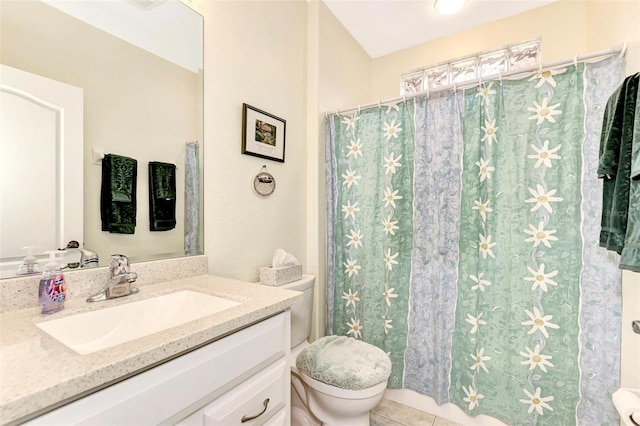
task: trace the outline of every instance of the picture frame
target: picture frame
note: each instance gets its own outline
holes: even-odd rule
[[[243,111],[242,150],[242,154],[250,155],[266,159],[284,163],[285,159],[286,120],[247,104],[243,102]]]

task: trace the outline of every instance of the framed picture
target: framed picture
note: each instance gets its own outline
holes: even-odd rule
[[[285,159],[285,149],[286,121],[283,119],[251,106],[245,103],[243,107],[242,153],[254,156],[284,163]]]

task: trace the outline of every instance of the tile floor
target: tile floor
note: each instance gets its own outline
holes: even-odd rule
[[[385,398],[383,398],[379,405],[372,410],[370,414],[370,426],[462,426],[454,422],[437,417],[433,415]]]

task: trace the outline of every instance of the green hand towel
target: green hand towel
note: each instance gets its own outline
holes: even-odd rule
[[[102,161],[102,179],[100,203],[102,224],[102,230],[113,233],[134,234],[136,222],[137,161],[131,158],[117,155],[107,154]]]
[[[172,164],[159,162],[149,162],[149,205],[150,227],[150,231],[167,231],[175,228],[176,224],[175,210],[176,208],[176,166]]]

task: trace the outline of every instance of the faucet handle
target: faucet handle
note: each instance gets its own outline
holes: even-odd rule
[[[126,266],[130,266],[130,262],[126,255],[119,254],[112,254],[111,257],[111,264],[113,265]]]
[[[110,270],[112,276],[129,273],[130,266],[130,262],[128,258],[124,255],[118,254],[111,255]]]

